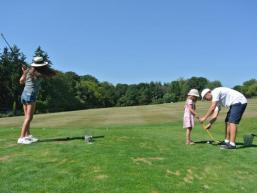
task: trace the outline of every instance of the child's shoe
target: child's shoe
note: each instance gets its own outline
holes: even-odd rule
[[[186,142],[187,145],[191,145],[196,144],[192,141],[190,141]]]

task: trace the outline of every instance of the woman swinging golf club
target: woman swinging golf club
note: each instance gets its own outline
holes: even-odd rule
[[[247,100],[243,94],[235,90],[229,88],[223,87],[218,87],[211,91],[210,89],[204,89],[201,94],[203,100],[212,101],[212,103],[209,109],[205,115],[199,121],[203,122],[211,116],[215,110],[216,107],[221,105],[226,107],[230,109],[229,110],[225,119],[225,139],[222,146],[220,147],[223,149],[235,149],[236,147],[236,143],[235,145],[237,127],[246,108],[247,104]],[[208,125],[210,129],[212,123]]]
[[[32,121],[35,110],[36,104],[36,100],[42,78],[50,77],[56,75],[56,72],[52,69],[49,66],[47,62],[44,62],[42,57],[33,57],[33,62],[29,68],[27,70],[25,65],[22,66],[22,71],[23,73],[20,79],[20,84],[25,84],[21,97],[21,101],[23,105],[24,115],[24,121],[22,126],[21,133],[20,137],[17,142],[19,144],[30,144],[39,140],[35,138],[30,134],[30,122]]]

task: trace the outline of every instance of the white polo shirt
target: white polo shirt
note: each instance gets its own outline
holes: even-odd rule
[[[228,108],[232,105],[238,103],[244,104],[247,103],[247,100],[243,94],[235,90],[229,88],[223,87],[218,87],[211,91],[212,97],[212,101],[214,102],[218,102],[218,105],[222,105]]]

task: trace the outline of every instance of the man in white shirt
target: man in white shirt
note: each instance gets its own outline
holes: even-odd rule
[[[209,109],[205,115],[199,120],[203,122],[209,118],[209,117],[215,113],[215,109],[219,108],[220,111],[220,106],[224,106],[229,109],[229,110],[225,119],[225,124],[226,134],[224,142],[222,146],[220,147],[223,149],[234,149],[236,148],[235,141],[236,137],[237,125],[240,121],[247,105],[247,100],[243,94],[235,90],[229,88],[223,87],[219,87],[212,90],[208,89],[204,89],[201,94],[202,98],[202,100],[212,101],[212,103]],[[211,121],[208,128],[210,128],[212,123],[215,121]],[[216,116],[218,116],[218,113],[216,113]]]

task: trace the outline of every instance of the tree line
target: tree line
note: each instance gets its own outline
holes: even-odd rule
[[[176,102],[185,100],[187,93],[191,88],[195,88],[200,91],[207,87],[211,89],[222,86],[221,81],[210,81],[203,77],[192,77],[188,79],[181,78],[167,83],[156,82],[133,84],[118,84],[114,85],[106,81],[102,82],[98,80],[93,75],[79,75],[74,72],[64,72],[58,71],[57,76],[43,80],[37,102],[37,112],[41,113],[46,112],[50,112],[67,111],[94,108],[107,107],[114,107],[155,104]],[[20,102],[20,96],[24,86],[19,84],[19,79],[21,75],[21,65],[23,64],[30,65],[26,63],[26,56],[15,46],[13,46],[13,53],[8,48],[4,48],[2,53],[0,53],[0,114],[6,114],[15,115],[22,112],[22,106]],[[252,79],[240,85],[233,87],[249,97],[257,96],[257,83],[256,79]],[[39,47],[35,50],[34,56],[41,56],[52,65],[52,63],[47,53]]]

